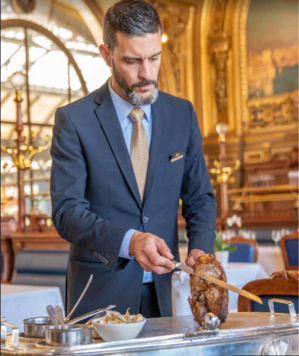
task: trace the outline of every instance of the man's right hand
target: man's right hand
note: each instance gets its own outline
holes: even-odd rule
[[[154,272],[158,274],[162,274],[167,273],[171,271],[175,268],[174,263],[170,260],[174,258],[171,252],[164,240],[153,234],[136,231],[132,236],[130,243],[129,249],[129,253],[134,256],[144,270],[148,272]]]

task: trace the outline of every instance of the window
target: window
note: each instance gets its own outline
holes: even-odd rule
[[[27,213],[34,209],[50,215],[50,205],[48,192],[51,161],[49,147],[51,139],[55,112],[57,108],[77,99],[101,86],[110,75],[110,70],[100,56],[92,37],[83,23],[77,20],[71,21],[69,15],[64,25],[61,12],[58,17],[59,21],[55,20],[56,9],[49,20],[46,28],[35,23],[19,19],[10,19],[2,21],[1,40],[1,146],[8,147],[15,147],[16,131],[15,132],[16,118],[15,90],[12,84],[11,77],[15,72],[20,71],[26,76],[26,84],[22,90],[23,101],[21,106],[22,120],[24,128],[23,133],[28,142],[36,146],[42,146],[47,149],[34,155],[32,161],[31,169],[25,171],[25,182],[24,192],[27,197],[25,200]],[[6,204],[6,212],[13,215],[17,210],[16,201],[17,193],[16,189],[17,171],[13,165],[11,155],[3,153],[1,167],[3,192],[5,197],[15,197]]]

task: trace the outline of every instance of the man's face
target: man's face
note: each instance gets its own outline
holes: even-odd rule
[[[112,80],[111,84],[116,93],[126,100],[136,106],[154,103],[158,95],[158,82],[161,60],[161,34],[147,34],[143,36],[128,37],[118,31],[117,36],[117,45],[111,54],[112,76]]]

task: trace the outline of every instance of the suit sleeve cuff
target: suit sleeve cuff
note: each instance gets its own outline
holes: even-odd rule
[[[129,247],[132,236],[137,230],[131,229],[129,230],[128,230],[124,236],[120,249],[119,253],[119,257],[125,258],[127,259],[131,259],[135,256],[130,255],[129,252]]]

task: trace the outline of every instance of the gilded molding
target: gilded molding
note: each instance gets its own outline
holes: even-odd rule
[[[220,32],[223,30],[224,24],[225,13],[227,2],[227,0],[216,0],[215,3],[215,9],[213,25],[213,32]]]
[[[169,55],[168,59],[165,58],[165,62],[168,62],[167,75],[166,81],[170,80],[169,64],[171,63],[172,76],[174,77],[175,87],[175,91],[171,91],[172,94],[183,97],[187,96],[182,87],[182,83],[185,79],[187,70],[186,53],[182,49],[182,39],[186,33],[188,28],[188,23],[190,20],[190,9],[192,6],[175,2],[168,3],[167,1],[160,1],[152,0],[151,2],[158,12],[162,22],[164,32],[168,34],[169,40],[164,44],[164,48],[168,48],[167,55]],[[163,86],[165,86],[165,81],[163,78],[161,82]]]
[[[235,110],[232,114],[236,117],[240,117],[240,133],[244,134],[248,134],[256,132],[263,132],[274,129],[274,130],[281,126],[282,130],[289,129],[296,126],[298,122],[298,91],[265,97],[255,98],[249,98],[248,85],[247,39],[247,19],[251,0],[238,0],[239,9],[235,4],[235,0],[230,0],[231,8],[235,8],[235,17],[234,22],[237,24],[232,33],[233,55],[234,78],[229,85],[238,87],[230,92],[234,92]]]
[[[241,104],[242,126],[242,130],[244,134],[248,129],[248,110],[247,106],[248,94],[248,85],[247,62],[247,21],[249,8],[251,0],[242,0],[240,12],[239,27],[239,52],[240,50],[239,57],[240,72],[241,94]]]
[[[214,86],[215,98],[217,110],[217,122],[227,122],[227,78],[226,74],[227,68],[227,63],[229,56],[230,44],[230,40],[228,32],[224,31],[224,24],[227,2],[227,0],[218,0],[213,3],[211,15],[213,19],[208,36],[208,50],[211,62],[214,66],[215,71]]]
[[[200,46],[200,56],[197,56],[197,65],[201,64],[201,71],[199,79],[201,84],[199,94],[201,94],[201,102],[202,106],[199,108],[202,112],[202,122],[201,128],[203,136],[205,139],[205,146],[208,139],[210,139],[211,135],[216,134],[217,116],[217,111],[214,86],[214,67],[211,61],[208,49],[208,38],[212,28],[214,19],[213,17],[214,9],[214,2],[204,0],[202,6],[197,14],[197,19],[196,23],[200,29],[198,32],[197,41]]]
[[[159,86],[160,90],[167,92],[173,95],[178,96],[175,80],[175,78],[173,74],[174,71],[172,66],[171,55],[169,52],[169,48],[167,46],[163,45],[162,59],[161,64],[161,73],[162,73],[159,80]]]
[[[213,25],[212,33],[209,34],[209,53],[211,57],[211,61],[214,65],[215,69],[215,85],[214,83],[215,97],[218,114],[217,122],[227,122],[227,79],[226,74],[227,66],[228,54],[230,47],[230,41],[228,33],[223,30],[224,26],[225,13],[227,4],[227,0],[217,0],[215,6]]]
[[[194,16],[194,7],[189,7],[189,19],[185,30],[180,39],[181,45],[181,51],[184,55],[183,59],[180,65],[180,72],[183,74],[180,76],[181,88],[181,97],[185,98],[189,100],[194,104],[195,96],[194,90],[195,74],[194,76],[195,69],[194,65],[193,40],[194,34],[193,36]]]
[[[228,56],[229,47],[229,38],[227,32],[220,31],[209,36],[209,51],[211,58],[211,60],[215,67],[215,95],[218,112],[219,116],[218,118],[218,122],[227,122],[227,83],[226,72]]]
[[[248,126],[251,128],[258,128],[271,127],[281,125],[290,125],[298,122],[298,97],[299,91],[295,91],[291,93],[285,93],[280,95],[276,95],[271,97],[250,99],[248,101],[249,121]]]

